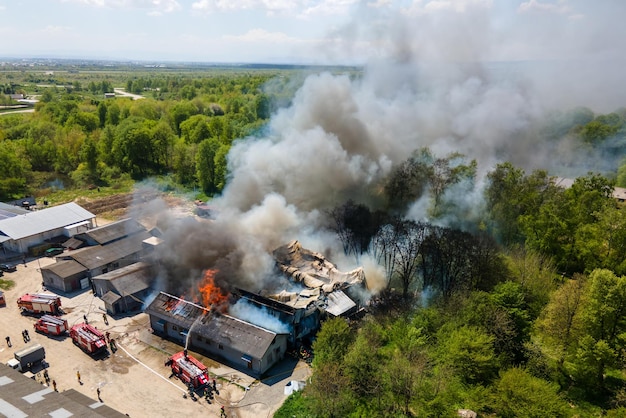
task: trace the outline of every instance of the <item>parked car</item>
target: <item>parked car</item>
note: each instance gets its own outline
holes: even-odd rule
[[[49,248],[44,253],[46,257],[52,257],[63,253],[63,248]]]
[[[0,271],[3,272],[15,272],[17,269],[15,265],[3,264],[5,263],[1,264],[0,265]]]

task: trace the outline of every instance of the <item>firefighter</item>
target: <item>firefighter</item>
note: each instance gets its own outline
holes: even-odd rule
[[[56,393],[57,390],[57,385],[55,380],[52,380],[52,382],[53,388]]]
[[[44,379],[47,385],[48,383],[49,385],[50,380],[49,375],[47,369],[45,369],[43,375]]]
[[[99,386],[97,389],[97,396],[99,401],[102,402],[100,394],[101,392]]]
[[[78,382],[82,385],[80,372],[78,371],[77,370],[76,374]]]
[[[24,329],[24,334],[28,342],[29,341],[30,341],[29,331],[26,329],[25,331]]]
[[[105,324],[105,325],[109,325],[108,320],[106,313],[103,313],[103,320]]]
[[[83,315],[84,321],[87,325],[88,324],[88,320],[86,315]]]
[[[220,417],[227,417],[225,410],[225,408],[222,404],[220,411]]]
[[[5,337],[8,347],[12,347],[12,344],[9,336],[6,336],[6,339]]]

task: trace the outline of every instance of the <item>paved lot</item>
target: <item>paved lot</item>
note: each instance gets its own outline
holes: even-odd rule
[[[40,258],[18,265],[17,272],[5,273],[4,279],[12,279],[16,284],[14,288],[5,292],[7,307],[0,307],[0,362],[5,363],[12,357],[14,352],[26,346],[21,335],[21,330],[28,329],[31,336],[31,343],[39,343],[45,346],[50,378],[55,380],[59,391],[72,388],[92,398],[97,399],[96,389],[100,387],[102,400],[110,406],[132,417],[209,416],[219,416],[220,405],[225,405],[229,417],[252,418],[270,416],[285,400],[284,385],[291,380],[306,380],[310,373],[309,367],[303,362],[288,361],[269,373],[270,377],[260,381],[195,353],[198,359],[208,366],[212,375],[218,376],[219,396],[210,404],[203,399],[195,401],[182,397],[186,392],[185,386],[175,378],[169,378],[170,370],[163,365],[167,356],[181,350],[180,346],[155,336],[150,332],[148,315],[142,313],[131,316],[115,318],[108,317],[108,326],[103,321],[102,314],[104,310],[103,302],[89,291],[62,296],[62,303],[69,326],[83,321],[83,315],[87,316],[90,323],[103,331],[109,331],[120,347],[118,351],[101,360],[95,360],[74,346],[70,338],[54,338],[34,332],[33,327],[36,318],[20,314],[16,301],[23,293],[35,293],[43,291],[39,269],[54,262],[53,258]],[[14,347],[8,348],[4,340],[9,335]],[[82,383],[77,382],[76,371],[80,371]]]

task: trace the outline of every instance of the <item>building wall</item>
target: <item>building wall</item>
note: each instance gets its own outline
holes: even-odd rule
[[[66,231],[64,227],[48,231],[35,235],[27,237],[17,240],[10,240],[4,243],[4,246],[8,249],[12,251],[23,253],[27,253],[29,247],[39,245],[43,243],[47,240],[55,237],[62,236],[67,236]]]
[[[137,252],[113,262],[105,265],[96,267],[89,271],[89,274],[92,278],[97,276],[135,263],[140,261],[141,252]]]
[[[273,343],[265,354],[263,358],[250,358],[250,362],[243,360],[243,357],[248,354],[237,350],[225,344],[219,344],[211,340],[192,331],[190,343],[190,347],[196,349],[201,352],[205,352],[214,356],[225,360],[229,363],[245,371],[246,370],[252,374],[261,376],[264,373],[272,366],[282,359],[287,348],[287,335],[277,334]]]
[[[41,271],[44,285],[49,288],[60,290],[64,292],[71,292],[80,289],[80,280],[86,277],[85,272],[77,274],[64,278],[57,275],[51,271],[46,269],[42,269]]]
[[[287,350],[288,334],[278,334],[263,358],[251,358],[250,366],[241,358],[249,353],[243,353],[227,345],[221,345],[211,340],[192,331],[189,344],[189,348],[208,354],[217,359],[224,360],[230,364],[248,372],[253,375],[260,376],[283,358]],[[188,329],[175,325],[164,319],[165,324],[164,331],[159,331],[162,327],[157,323],[162,319],[154,315],[149,315],[150,319],[151,327],[157,334],[168,337],[179,342],[183,346],[185,345]]]

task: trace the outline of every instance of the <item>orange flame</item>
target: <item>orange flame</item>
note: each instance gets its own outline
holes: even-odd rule
[[[202,302],[203,306],[208,307],[219,306],[224,304],[228,301],[228,296],[222,293],[221,289],[216,285],[214,280],[217,270],[213,269],[210,269],[205,271],[203,278],[198,288],[202,297]]]

